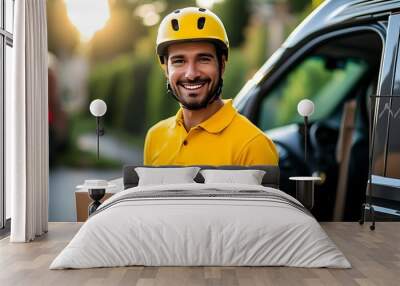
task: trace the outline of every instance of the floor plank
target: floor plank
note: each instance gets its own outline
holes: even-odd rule
[[[400,271],[400,222],[379,222],[375,231],[370,231],[367,225],[361,226],[354,222],[330,222],[321,224],[330,237],[343,252],[352,264],[353,269],[316,269],[281,267],[145,267],[141,266],[76,270],[65,270],[49,271],[48,267],[57,254],[63,249],[80,228],[81,224],[77,223],[50,223],[48,233],[31,243],[10,243],[8,238],[0,240],[0,285],[4,286],[13,285],[64,285],[68,286],[77,285],[125,285],[148,286],[178,286],[183,285],[206,286],[224,285],[236,286],[295,285],[315,286],[324,285],[342,285],[383,286],[399,285],[397,275]]]

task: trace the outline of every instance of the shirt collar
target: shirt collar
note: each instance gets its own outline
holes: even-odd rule
[[[232,99],[223,100],[224,104],[219,110],[206,120],[200,123],[199,126],[205,130],[210,133],[219,133],[229,125],[237,113],[236,109],[232,106]],[[178,125],[183,125],[183,117],[182,106],[176,114],[175,118],[174,127]]]
[[[180,107],[175,116],[175,119],[173,127],[176,127],[178,125],[182,125],[182,127],[184,122],[183,118],[183,114],[182,107]]]

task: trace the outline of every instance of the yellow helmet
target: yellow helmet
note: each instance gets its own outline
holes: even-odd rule
[[[216,44],[226,56],[226,60],[228,56],[229,44],[227,35],[223,24],[219,17],[209,10],[203,8],[189,7],[187,8],[179,9],[167,15],[162,21],[159,26],[156,44],[157,45],[156,50],[162,64],[164,64],[164,56],[166,53],[166,49],[170,44],[178,42],[197,41],[210,41]]]

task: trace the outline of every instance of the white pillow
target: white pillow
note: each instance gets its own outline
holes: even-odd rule
[[[201,168],[197,167],[188,167],[166,168],[162,168],[140,167],[136,167],[135,170],[137,172],[139,179],[138,186],[153,185],[176,184],[191,183],[195,183],[194,179]]]
[[[209,169],[205,169],[200,171],[205,180],[205,183],[227,183],[244,184],[257,185],[261,185],[264,176],[266,172],[262,170],[251,169],[245,170],[221,170]]]

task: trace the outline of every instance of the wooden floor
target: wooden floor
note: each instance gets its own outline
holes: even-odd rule
[[[76,270],[48,270],[49,264],[75,234],[81,225],[77,223],[50,223],[48,234],[32,243],[22,244],[10,244],[8,237],[0,241],[0,286],[35,285],[66,285],[70,286],[81,285],[138,285],[142,286],[159,285],[175,286],[182,285],[225,285],[229,286],[240,285],[335,285],[400,285],[400,223],[396,222],[378,223],[375,231],[370,231],[367,225],[361,226],[356,223],[322,223],[323,227],[332,239],[344,253],[352,264],[353,268],[348,270],[334,269],[314,269],[279,267],[131,267]]]

